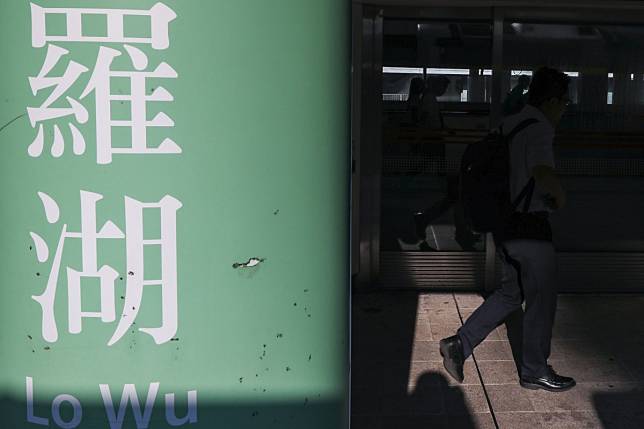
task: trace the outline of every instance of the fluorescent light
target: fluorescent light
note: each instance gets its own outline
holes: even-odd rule
[[[423,73],[423,69],[421,68],[416,68],[396,67],[383,67],[383,74],[418,74],[422,75]]]
[[[428,68],[427,71],[428,74],[437,75],[462,75],[469,76],[470,72],[469,69],[444,68]]]
[[[608,78],[614,78],[614,74],[612,73],[608,73]]]
[[[511,73],[512,76],[517,76],[521,75],[532,76],[533,72],[532,71],[524,70],[512,70]],[[565,74],[571,77],[578,77],[580,73],[576,72],[564,71]]]
[[[484,69],[483,71],[483,75],[486,76],[492,76],[492,70],[490,69]]]

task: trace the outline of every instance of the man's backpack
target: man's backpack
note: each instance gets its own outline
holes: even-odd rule
[[[508,134],[504,136],[502,127],[488,134],[483,140],[468,145],[462,157],[460,173],[460,197],[466,223],[472,232],[478,233],[493,232],[498,230],[517,208],[521,201],[525,199],[524,211],[527,211],[534,189],[534,179],[528,183],[515,201],[511,201],[510,190],[510,180],[509,145],[516,134],[539,120],[533,118],[522,121]]]

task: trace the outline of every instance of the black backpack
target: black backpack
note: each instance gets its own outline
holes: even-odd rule
[[[477,233],[493,232],[498,230],[517,208],[521,201],[525,199],[524,211],[527,211],[534,189],[534,178],[530,181],[513,203],[510,196],[509,165],[509,144],[515,135],[529,126],[539,121],[533,118],[522,121],[507,135],[503,134],[502,126],[496,131],[491,132],[482,140],[468,145],[462,157],[460,172],[460,198],[463,209],[466,224],[471,231]]]

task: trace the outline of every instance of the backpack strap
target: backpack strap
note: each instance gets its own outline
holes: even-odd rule
[[[510,142],[516,135],[517,134],[522,131],[529,126],[539,122],[539,120],[535,118],[528,118],[530,119],[525,119],[512,129],[512,131],[505,137],[508,142]],[[502,127],[501,129],[501,134],[502,132]]]
[[[533,194],[536,186],[536,182],[533,176],[526,185],[521,192],[516,198],[512,204],[512,211],[515,212],[522,200],[524,201],[523,208],[523,212],[527,213],[532,200]]]

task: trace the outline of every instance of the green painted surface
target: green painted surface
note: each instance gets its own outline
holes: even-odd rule
[[[99,384],[109,385],[117,412],[125,384],[135,384],[142,409],[151,383],[160,383],[148,427],[168,428],[163,395],[175,392],[177,418],[187,415],[187,391],[197,391],[198,421],[184,426],[211,428],[338,428],[347,427],[348,381],[348,76],[348,7],[343,0],[296,0],[258,1],[164,0],[178,17],[169,24],[170,45],[166,50],[132,42],[148,57],[148,72],[164,61],[178,72],[177,79],[147,79],[147,95],[161,85],[174,96],[174,102],[148,102],[147,120],[162,111],[175,122],[174,127],[148,129],[148,147],[155,147],[167,136],[181,146],[182,154],[114,154],[111,164],[97,164],[95,93],[79,100],[95,67],[100,45],[121,51],[111,69],[135,72],[123,42],[49,41],[45,47],[32,47],[30,2],[2,2],[0,8],[0,58],[4,59],[0,84],[0,126],[44,102],[53,88],[32,94],[28,78],[38,76],[51,43],[69,50],[47,76],[62,76],[71,60],[89,68],[51,107],[69,108],[65,95],[82,102],[90,116],[84,125],[70,116],[44,121],[44,153],[34,158],[26,152],[38,132],[24,116],[1,130],[0,233],[2,283],[0,287],[0,427],[39,427],[27,421],[26,377],[34,381],[34,416],[47,419],[51,427],[74,427],[72,404],[62,400],[58,425],[51,401],[60,394],[73,395],[82,405],[81,429],[111,427]],[[80,191],[94,192],[103,196],[96,209],[98,230],[109,220],[126,233],[125,197],[152,204],[169,195],[182,203],[176,214],[178,328],[172,340],[158,344],[140,328],[161,327],[161,286],[145,286],[135,324],[112,347],[107,345],[124,313],[131,261],[126,256],[126,239],[97,239],[97,266],[109,265],[119,272],[115,282],[116,322],[84,317],[80,334],[70,334],[67,268],[83,271],[83,252],[79,239],[69,238],[64,245],[54,307],[59,336],[54,343],[43,339],[41,306],[31,297],[44,293],[63,223],[73,232],[81,231]],[[46,8],[97,8],[149,10],[155,1],[50,0],[34,2]],[[102,310],[97,276],[81,281],[83,312]],[[161,277],[160,246],[147,246],[145,254],[145,280]],[[160,238],[159,210],[143,210],[144,239]],[[148,38],[150,20],[142,16],[126,17],[124,33]],[[83,16],[83,34],[105,35],[108,26],[104,16]],[[38,191],[53,197],[60,209],[60,221],[49,224]],[[85,136],[87,148],[83,155],[72,154],[70,122]],[[47,34],[66,34],[65,15],[51,15],[46,20]],[[30,232],[39,234],[49,246],[49,260],[40,264]],[[115,100],[111,107],[112,119],[130,120],[130,102]],[[57,123],[65,140],[65,153],[57,159],[50,152]],[[111,94],[131,94],[128,78],[111,78]],[[131,147],[128,128],[113,131],[112,146]],[[132,406],[128,405],[123,423],[111,422],[112,427],[136,428]],[[233,269],[233,264],[248,261],[251,257],[266,258],[257,267]]]

